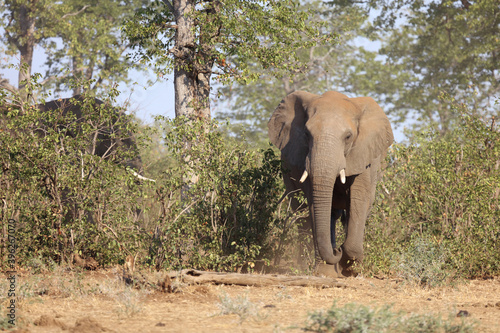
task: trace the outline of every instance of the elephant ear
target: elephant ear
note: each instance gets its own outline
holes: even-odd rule
[[[282,156],[289,165],[291,167],[303,168],[309,147],[307,140],[305,129],[305,124],[307,120],[307,108],[310,102],[320,97],[317,95],[302,91],[297,91],[290,94],[284,98],[274,112],[268,123],[268,135],[271,142],[281,150]]]
[[[375,159],[384,155],[388,148],[393,142],[393,134],[389,120],[379,105],[370,97],[351,98],[350,100],[361,109],[361,114],[358,125],[358,136],[352,148],[346,157],[346,176],[359,174],[365,171]]]

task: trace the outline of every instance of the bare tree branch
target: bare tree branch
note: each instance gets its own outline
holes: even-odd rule
[[[18,92],[18,89],[10,84],[8,80],[9,79],[4,79],[0,78],[0,89],[4,89],[12,93],[14,93]]]
[[[62,16],[60,20],[65,19],[67,17],[71,16],[75,16],[79,14],[85,10],[86,8],[90,7],[89,5],[85,5],[82,9],[78,11],[73,13],[69,13]]]

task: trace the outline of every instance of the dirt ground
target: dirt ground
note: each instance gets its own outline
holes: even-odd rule
[[[175,293],[155,291],[151,288],[135,289],[124,287],[122,281],[100,272],[90,272],[78,280],[74,276],[40,277],[33,279],[23,277],[24,294],[31,287],[31,294],[18,304],[17,315],[19,320],[18,332],[253,332],[302,332],[310,312],[331,307],[334,302],[339,306],[349,303],[356,303],[374,307],[386,304],[393,304],[392,310],[413,313],[440,315],[445,319],[451,314],[454,318],[461,311],[466,311],[468,321],[476,321],[476,332],[500,332],[500,278],[469,281],[454,287],[448,287],[429,290],[418,287],[411,287],[395,279],[382,279],[361,277],[341,279],[345,286],[325,289],[310,287],[253,287],[218,285],[179,286]]]

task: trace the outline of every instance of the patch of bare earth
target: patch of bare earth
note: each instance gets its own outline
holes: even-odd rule
[[[410,287],[393,279],[358,278],[341,279],[346,288],[284,287],[251,287],[220,285],[182,286],[175,293],[149,292],[134,290],[116,292],[114,296],[94,292],[87,295],[56,295],[49,293],[33,297],[23,302],[18,315],[22,320],[22,328],[30,332],[271,332],[300,332],[310,312],[329,308],[336,300],[338,307],[351,302],[375,307],[385,304],[393,304],[393,310],[409,313],[440,315],[447,319],[451,312],[455,317],[460,311],[468,316],[464,320],[477,322],[476,332],[500,332],[500,279],[476,280],[458,286],[428,290],[417,287]],[[253,307],[244,314],[224,314],[221,297],[237,302],[243,298]],[[97,275],[101,286],[109,278],[94,273],[86,276],[82,283],[94,284]]]

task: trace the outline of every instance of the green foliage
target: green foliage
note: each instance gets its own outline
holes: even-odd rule
[[[286,243],[293,235],[289,211],[280,212],[278,200],[283,190],[281,178],[281,162],[271,149],[261,151],[246,149],[244,144],[232,141],[218,124],[184,119],[158,121],[157,131],[138,126],[131,118],[110,107],[110,100],[100,105],[90,96],[75,101],[82,111],[81,117],[61,110],[43,111],[37,106],[26,103],[19,106],[10,103],[17,98],[1,95],[0,144],[6,148],[0,151],[1,216],[2,225],[6,226],[10,218],[16,219],[17,261],[21,266],[36,261],[42,263],[71,261],[75,252],[85,258],[91,257],[104,266],[122,262],[127,255],[138,256],[141,262],[159,268],[177,269],[185,267],[208,268],[224,270],[253,269],[257,261],[267,263],[275,255],[282,257],[286,250]],[[148,162],[157,162],[153,166],[157,182],[138,182],[126,168],[139,160],[138,149],[144,150],[145,143],[156,138],[155,151],[148,152]],[[100,142],[109,138],[116,144],[110,149],[95,155]],[[159,130],[162,125],[164,131],[163,150],[159,145]],[[1,259],[6,260],[6,247],[1,247]],[[29,91],[37,83],[29,81],[26,87]]]
[[[38,42],[54,36],[55,27],[61,14],[60,8],[63,6],[57,6],[54,1],[4,0],[0,3],[2,7],[1,15],[0,26],[5,29],[5,33],[0,40],[6,44],[7,48],[6,53],[10,55],[17,54],[19,46],[27,44],[29,38],[33,38]],[[38,29],[35,31],[29,31],[29,26],[24,25],[27,23],[33,23]]]
[[[3,31],[0,40],[6,47],[4,59],[0,62],[0,69],[12,64],[16,57],[27,65],[25,78],[31,73],[32,59],[35,47],[41,47],[47,57],[43,88],[48,89],[53,88],[57,90],[72,89],[75,95],[89,90],[97,90],[101,92],[114,86],[117,82],[128,81],[128,70],[132,68],[140,70],[134,63],[125,58],[123,54],[127,47],[126,42],[120,34],[120,28],[124,19],[131,16],[142,1],[138,0],[117,1],[113,0],[99,1],[92,0],[84,3],[70,0],[62,1],[45,0],[41,1],[21,0],[0,0],[0,27]],[[25,71],[20,63],[19,72]],[[90,85],[88,80],[93,80]]]
[[[457,124],[456,114],[447,102],[439,98],[444,91],[452,94],[459,103],[466,103],[473,108],[471,112],[478,115],[499,115],[492,101],[498,96],[499,84],[497,69],[497,54],[500,20],[498,1],[493,0],[475,1],[447,1],[381,0],[359,1],[332,0],[325,2],[305,3],[301,6],[311,8],[316,19],[329,21],[328,31],[339,36],[336,44],[330,43],[297,50],[297,56],[307,65],[294,77],[274,78],[257,65],[250,69],[261,75],[259,80],[245,85],[236,84],[222,91],[228,99],[221,102],[227,111],[218,117],[230,117],[235,134],[244,135],[257,144],[265,144],[268,119],[282,98],[293,91],[302,90],[314,93],[336,90],[352,96],[372,96],[391,117],[391,123],[421,130],[430,123],[438,127],[442,134],[452,130]]]
[[[297,89],[320,94],[326,91],[334,89],[344,92],[355,91],[359,93],[358,77],[363,79],[362,73],[346,75],[352,71],[353,63],[366,63],[367,57],[361,57],[362,48],[355,44],[355,38],[365,35],[362,28],[369,16],[355,6],[345,7],[334,5],[330,6],[322,2],[313,1],[300,4],[300,9],[311,13],[310,20],[329,23],[320,29],[325,36],[329,34],[337,36],[335,40],[322,44],[306,45],[296,50],[296,55],[304,65],[296,72],[290,72],[283,76],[275,76],[257,63],[252,63],[248,68],[254,73],[259,75],[259,79],[253,82],[237,83],[219,90],[225,97],[218,102],[223,105],[222,111],[217,114],[218,118],[229,118],[231,122],[231,132],[244,137],[251,142],[263,147],[267,145],[267,124],[272,113],[283,97]],[[369,65],[365,65],[364,70],[369,71]]]
[[[235,81],[246,84],[257,80],[263,71],[275,76],[285,76],[301,71],[305,65],[298,55],[299,49],[332,42],[335,36],[321,30],[324,23],[309,19],[310,13],[300,9],[296,0],[273,1],[242,1],[238,0],[212,1],[186,0],[164,1],[155,0],[138,10],[134,18],[128,21],[124,29],[135,51],[135,58],[152,65],[160,77],[173,71],[176,94],[176,116],[187,116],[193,118],[210,118],[211,87],[214,81],[225,86]],[[257,66],[261,71],[252,70]]]
[[[117,82],[131,83],[128,77],[129,70],[133,69],[139,71],[145,69],[127,58],[124,53],[127,48],[127,43],[120,30],[124,20],[133,16],[136,8],[142,4],[142,0],[115,1],[115,0],[100,1],[95,0],[87,1],[84,5],[79,1],[70,1],[66,0],[59,6],[62,15],[68,15],[62,20],[58,20],[55,34],[62,39],[62,46],[54,41],[45,44],[45,51],[48,56],[46,63],[48,67],[45,77],[50,78],[49,85],[57,90],[72,88],[74,95],[90,90],[102,92],[116,86]],[[89,84],[89,80],[94,80]]]
[[[2,206],[0,218],[4,226],[10,218],[16,219],[17,259],[18,263],[25,263],[34,258],[42,258],[49,261],[53,259],[60,263],[69,260],[74,252],[86,257],[90,256],[102,264],[114,263],[122,257],[122,251],[128,252],[136,250],[138,246],[135,242],[139,234],[135,223],[136,211],[142,194],[136,180],[126,169],[125,162],[137,158],[137,147],[117,144],[101,156],[93,153],[103,138],[101,133],[106,133],[115,140],[129,139],[137,129],[130,117],[120,114],[107,103],[100,105],[94,103],[94,98],[86,97],[79,102],[83,115],[79,120],[71,111],[66,114],[59,110],[41,112],[35,105],[24,104],[21,108],[0,100],[0,131],[0,177]],[[5,260],[5,247],[0,256]]]
[[[433,239],[422,236],[416,236],[416,238],[410,241],[407,247],[402,249],[402,253],[398,255],[393,256],[393,271],[410,284],[429,287],[434,287],[446,285],[450,281],[453,276],[453,269],[449,267],[450,260],[452,256],[442,243],[439,243]]]
[[[474,332],[474,326],[468,323],[463,320],[457,323],[452,315],[447,319],[444,319],[430,315],[408,314],[400,312],[393,312],[390,306],[385,305],[377,308],[373,308],[363,305],[351,303],[339,308],[335,303],[332,307],[325,311],[320,311],[310,314],[309,318],[303,330],[311,332],[416,332]]]
[[[176,6],[175,1],[171,4],[164,1],[152,1],[137,12],[135,18],[128,21],[124,29],[136,51],[135,57],[151,63],[159,73],[171,72],[176,65],[194,72],[198,70],[197,66],[207,66],[221,83],[227,83],[233,80],[246,83],[257,79],[260,74],[249,70],[249,66],[256,62],[265,70],[279,76],[300,69],[302,63],[297,55],[297,50],[304,47],[310,47],[317,43],[331,42],[334,36],[329,34],[322,35],[319,22],[309,20],[310,13],[299,9],[298,2],[293,0],[279,1],[251,1],[229,0],[221,2],[197,1],[185,1],[193,10],[183,15],[193,22],[193,41],[188,41],[189,35],[185,36],[186,42],[195,44],[190,46],[193,52],[189,54],[183,53],[182,41],[174,39],[174,35],[179,23],[180,17],[175,17],[171,6]]]
[[[281,171],[281,163],[272,150],[260,151],[251,151],[236,143],[231,144],[226,140],[217,123],[208,123],[202,120],[193,122],[179,117],[174,120],[164,120],[166,130],[165,143],[175,162],[158,180],[156,194],[161,206],[159,224],[152,238],[152,244],[150,248],[150,261],[157,267],[173,268],[192,267],[208,269],[232,270],[247,264],[251,269],[256,259],[268,258],[271,247],[268,235],[275,222],[275,212],[282,189],[279,175]]]
[[[496,72],[498,67],[497,53],[500,33],[500,8],[496,0],[471,1],[461,0],[443,1],[439,0],[425,1],[403,0],[375,0],[357,4],[366,10],[374,9],[376,13],[372,30],[381,44],[378,60],[370,63],[358,63],[354,65],[361,72],[369,72],[369,94],[385,105],[396,121],[403,122],[412,118],[414,127],[423,128],[430,123],[437,124],[442,132],[452,130],[457,120],[451,106],[439,98],[443,91],[450,93],[461,103],[468,103],[473,106],[472,112],[484,115],[497,113],[491,102],[498,95],[499,83]],[[353,4],[342,1],[337,1],[349,6]]]
[[[367,261],[365,265],[374,271],[385,270],[390,267],[390,253],[399,248],[404,248],[416,238],[432,239],[435,244],[451,255],[446,257],[446,265],[463,277],[467,278],[496,275],[500,272],[500,226],[498,222],[500,218],[499,200],[500,188],[500,135],[494,120],[486,121],[470,114],[463,105],[458,105],[451,101],[452,108],[458,120],[457,128],[444,137],[434,128],[421,132],[415,132],[409,145],[393,145],[388,161],[389,165],[379,186],[375,207],[367,226]],[[402,250],[407,257],[412,253]],[[428,244],[429,249],[435,245]]]

